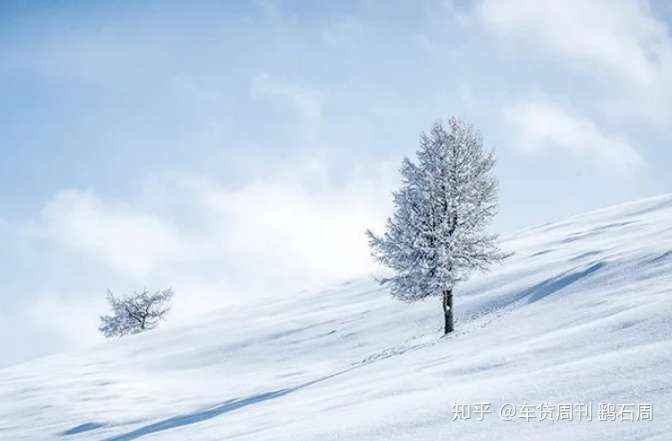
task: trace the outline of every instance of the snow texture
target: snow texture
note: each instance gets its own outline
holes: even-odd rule
[[[395,300],[369,276],[316,291],[293,293],[248,306],[238,306],[214,312],[190,324],[166,326],[78,352],[55,355],[0,370],[0,440],[184,441],[239,440],[484,440],[668,440],[672,429],[672,387],[670,369],[672,358],[672,194],[576,216],[565,221],[531,228],[503,239],[502,249],[516,254],[505,263],[460,285],[456,292],[457,332],[441,338],[441,318],[433,301],[404,304]],[[504,403],[604,403],[650,403],[653,408],[653,421],[627,422],[577,421],[505,421],[495,414],[480,420],[452,420],[455,403],[490,402],[495,410]]]

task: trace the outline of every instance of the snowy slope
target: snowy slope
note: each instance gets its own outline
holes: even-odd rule
[[[0,370],[0,440],[9,440],[305,440],[549,440],[669,440],[672,431],[672,194],[606,209],[523,231],[506,239],[503,248],[517,253],[502,266],[461,286],[456,296],[457,333],[441,339],[440,300],[409,306],[394,301],[369,277],[353,280],[315,292],[303,292],[254,305],[221,310],[183,327],[167,328],[105,344],[82,352],[58,355]],[[593,402],[593,421],[506,421],[497,414],[500,407],[509,402],[515,405]],[[597,421],[598,402],[652,404],[654,421]],[[494,412],[481,420],[452,421],[454,403],[490,402]]]

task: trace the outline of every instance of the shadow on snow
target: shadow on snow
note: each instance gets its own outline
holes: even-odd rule
[[[586,277],[606,266],[604,262],[599,262],[592,265],[584,270],[567,273],[544,281],[524,291],[522,297],[530,295],[527,303],[533,303],[554,293]]]
[[[217,406],[207,409],[172,417],[137,429],[133,431],[106,439],[103,441],[128,441],[136,439],[149,434],[179,427],[193,424],[210,419],[228,412],[250,405],[273,399],[287,394],[294,389],[282,389],[280,390],[254,395],[246,398],[228,400]]]
[[[367,364],[363,363],[328,376],[292,387],[258,394],[248,397],[228,400],[214,407],[209,408],[168,418],[139,428],[130,432],[107,438],[102,441],[131,441],[150,434],[201,422],[244,407],[281,397],[298,390],[340,375]],[[519,293],[516,300],[529,297],[527,303],[532,303],[544,298],[592,274],[605,266],[605,262],[598,262],[583,270],[568,272],[546,280]],[[106,426],[100,423],[85,423],[65,431],[61,435],[72,435]]]
[[[278,398],[293,392],[346,373],[356,368],[355,366],[336,373],[292,387],[254,395],[246,398],[239,398],[226,401],[214,407],[168,418],[139,428],[130,432],[103,439],[103,441],[130,441],[150,434],[197,423],[213,418],[240,408]]]
[[[73,435],[97,429],[105,426],[105,423],[89,422],[90,423],[85,423],[71,428],[61,433],[62,436],[66,436]]]

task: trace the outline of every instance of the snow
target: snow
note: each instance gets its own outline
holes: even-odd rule
[[[456,333],[441,339],[441,306],[438,298],[409,306],[395,300],[368,275],[312,292],[284,293],[258,304],[226,308],[180,326],[166,327],[117,340],[82,351],[51,356],[0,370],[0,440],[275,440],[559,440],[668,439],[672,429],[672,386],[670,368],[672,357],[672,195],[666,195],[573,217],[565,221],[532,228],[505,238],[502,250],[516,252],[504,264],[459,286],[455,294]],[[496,413],[503,404],[583,403],[593,403],[593,421],[506,421]],[[597,405],[601,402],[621,404],[650,403],[653,409],[653,421],[597,421]],[[494,412],[481,420],[452,420],[455,403],[491,403]]]

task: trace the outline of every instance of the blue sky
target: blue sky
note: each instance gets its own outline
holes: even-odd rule
[[[669,191],[672,130],[672,6],[666,1],[581,1],[555,2],[481,0],[472,2],[295,2],[10,2],[0,4],[0,256],[0,366],[54,351],[100,342],[96,328],[108,287],[116,292],[172,286],[177,292],[171,324],[198,313],[268,295],[283,295],[372,270],[363,229],[380,227],[390,210],[390,193],[397,185],[399,160],[415,151],[419,134],[438,118],[455,115],[474,123],[497,154],[501,210],[493,228],[503,233],[610,204]]]

